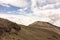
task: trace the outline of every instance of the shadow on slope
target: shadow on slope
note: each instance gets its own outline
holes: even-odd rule
[[[6,19],[0,18],[0,35],[1,35],[6,32],[11,32],[12,29],[15,29],[17,31],[21,30],[21,27],[17,24]]]

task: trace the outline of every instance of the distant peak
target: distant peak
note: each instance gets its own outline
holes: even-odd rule
[[[38,21],[37,21],[33,23],[28,26],[35,27],[39,27],[37,26],[41,27],[45,27],[49,28],[56,27],[56,26],[48,22]]]

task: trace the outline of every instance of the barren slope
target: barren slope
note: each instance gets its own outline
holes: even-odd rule
[[[37,28],[46,29],[50,31],[53,31],[59,34],[60,36],[60,27],[58,27],[52,24],[47,22],[37,21],[29,25],[29,27]]]
[[[56,33],[55,32],[44,29],[39,28],[41,29],[29,27],[24,26],[20,27],[22,28],[20,31],[16,33],[12,32],[8,33],[4,33],[1,37],[0,40],[60,40],[60,35],[59,35]],[[13,30],[12,29],[12,31],[13,31]],[[18,34],[17,35],[17,33],[18,33]]]
[[[46,22],[40,22],[39,21],[34,23],[28,26],[20,25],[17,24],[17,26],[14,23],[12,24],[12,22],[11,23],[12,25],[10,25],[8,26],[7,24],[9,23],[10,21],[9,22],[7,20],[3,19],[3,20],[0,19],[0,25],[1,25],[1,23],[2,23],[2,25],[5,24],[4,26],[0,26],[0,34],[2,34],[2,35],[0,35],[0,40],[60,40],[60,33],[59,33],[60,32],[58,28],[56,28],[57,27],[51,24]],[[9,32],[6,32],[6,31],[1,31],[4,30],[7,27],[7,29],[9,29],[9,26],[11,27],[11,30]],[[20,30],[18,30],[19,28],[22,28]],[[15,26],[12,26],[14,24]],[[3,27],[3,29],[1,27]],[[17,27],[15,28],[15,27]],[[5,21],[4,20],[5,20]],[[2,22],[1,21],[2,21]],[[6,25],[7,25],[7,26]],[[17,29],[17,30],[16,29]],[[3,33],[2,33],[3,32]]]

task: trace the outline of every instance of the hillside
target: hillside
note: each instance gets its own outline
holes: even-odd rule
[[[48,23],[46,24],[46,22],[42,22],[41,23],[38,21],[28,26],[22,25],[21,24],[17,24],[5,19],[0,19],[0,25],[4,25],[4,26],[0,26],[0,34],[2,34],[2,35],[0,35],[0,40],[60,40],[60,34],[58,32],[59,29],[54,26],[53,26]],[[5,31],[5,28],[10,29],[11,26],[11,30],[8,32]],[[14,25],[13,27],[12,25]],[[19,28],[20,28],[20,31]],[[38,23],[36,24],[36,23]],[[40,25],[42,25],[40,26]],[[4,28],[2,29],[2,28]],[[51,29],[51,28],[53,28]],[[2,30],[4,30],[2,31]],[[2,33],[2,32],[4,32]],[[43,23],[44,23],[44,24]],[[34,25],[33,25],[34,24]],[[38,26],[39,25],[39,26]],[[44,26],[43,26],[44,25]],[[51,26],[52,26],[52,27]],[[54,29],[55,28],[55,29]],[[51,29],[51,30],[50,30]],[[52,29],[53,29],[53,30]],[[57,30],[56,30],[57,29]],[[55,30],[55,31],[54,30]]]
[[[37,21],[29,25],[29,27],[37,28],[46,29],[50,31],[53,31],[59,34],[60,34],[60,27],[58,27],[50,23],[41,21]]]
[[[22,28],[21,26],[21,30],[17,33],[19,34],[12,32],[3,34],[0,39],[3,40],[60,40],[60,35],[59,35],[56,33],[55,32],[44,29],[40,29],[34,28],[23,26]]]
[[[28,26],[35,26],[33,27],[38,26],[47,28],[58,27],[48,22],[38,21],[37,21],[33,23]]]

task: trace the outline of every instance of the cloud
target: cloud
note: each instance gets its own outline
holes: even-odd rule
[[[53,15],[57,14],[60,15],[60,0],[0,0],[0,5],[7,6],[5,7],[10,7],[10,5],[12,5],[16,7],[19,7],[19,9],[15,11],[11,12],[12,11],[8,11],[8,13],[14,13],[16,12],[21,15],[6,15],[6,17],[3,16],[6,14],[0,14],[1,16],[0,17],[3,17],[8,19],[12,21],[20,24],[20,23],[26,25],[33,23],[31,22],[38,21],[46,21],[50,22],[53,21],[49,18],[52,14]],[[57,20],[56,23],[58,23]],[[53,25],[55,23],[54,21]],[[15,9],[14,8],[14,10],[15,10]],[[51,18],[52,18],[52,17],[51,16]],[[28,23],[29,24],[27,24],[27,23]]]
[[[9,5],[2,3],[0,3],[0,5],[7,7],[11,7]]]
[[[60,15],[60,9],[56,9],[55,11],[55,9],[45,10],[41,10],[37,8],[34,8],[33,11],[34,11],[33,15],[41,16],[45,17],[49,17],[49,16],[57,14]]]
[[[32,7],[36,7],[44,10],[45,9],[56,9],[60,8],[60,0],[32,0]]]
[[[59,9],[60,7],[60,3],[54,3],[56,4],[51,4],[41,7],[43,10],[52,9]]]
[[[49,19],[54,19],[49,22],[57,26],[60,26],[59,23],[60,21],[58,22],[58,20],[60,20],[60,19],[59,19],[60,17],[56,17],[58,15],[60,16],[60,0],[35,0],[36,1],[32,0],[32,5],[31,8],[33,12],[33,14],[30,15],[35,15],[35,16],[38,16],[38,17],[41,16],[41,17],[49,18]],[[52,15],[54,15],[53,17]],[[55,17],[56,17],[56,20]],[[58,14],[56,15],[56,14]],[[50,17],[52,17],[50,18]],[[57,19],[57,18],[59,18]],[[55,21],[54,21],[55,20]],[[52,23],[53,22],[53,23]]]
[[[21,8],[29,6],[30,2],[31,1],[25,0],[0,0],[0,4],[3,3],[8,5],[9,4],[19,7],[23,7]]]
[[[43,16],[48,16],[54,14],[59,14],[60,12],[59,13],[60,7],[60,0],[32,0],[32,4],[31,8],[33,12],[34,15]],[[37,5],[37,3],[38,3],[38,4]]]
[[[2,12],[5,12],[9,14],[10,13],[16,12],[17,14],[21,14],[30,13],[31,11],[31,6],[30,8],[31,4],[31,0],[0,0],[0,5],[1,9],[0,10],[2,10]],[[2,7],[1,8],[1,6],[2,6]]]
[[[18,14],[17,11],[19,8],[12,5],[0,4],[0,13],[10,14],[8,13],[14,14]]]
[[[19,24],[28,25],[36,21],[46,21],[47,22],[51,20],[48,18],[43,17],[41,18],[36,16],[28,15],[27,16],[23,15],[17,15],[5,14],[0,14],[0,18],[4,18],[9,20],[13,22],[17,22],[15,23]],[[27,23],[28,23],[29,24],[27,24]]]
[[[60,27],[60,20],[58,20],[53,23],[53,24],[59,27]]]

